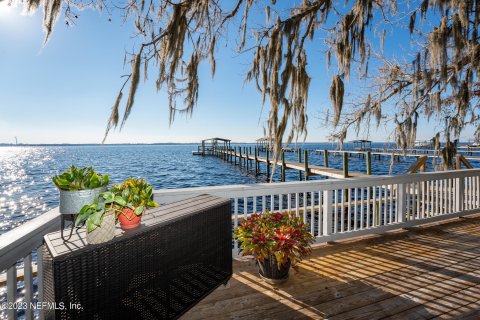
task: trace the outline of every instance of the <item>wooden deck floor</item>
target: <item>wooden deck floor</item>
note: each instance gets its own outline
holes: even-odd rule
[[[418,228],[360,240],[325,245],[315,249],[310,259],[301,263],[297,271],[291,271],[289,280],[285,285],[272,286],[260,280],[254,262],[247,259],[234,262],[234,274],[228,288],[223,288],[214,292],[186,314],[181,319],[376,319],[480,319],[480,215],[453,220],[439,225]]]

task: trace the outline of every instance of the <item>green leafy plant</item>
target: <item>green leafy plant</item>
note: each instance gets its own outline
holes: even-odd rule
[[[158,207],[157,203],[153,201],[153,188],[148,182],[143,179],[139,178],[129,178],[118,185],[114,185],[113,191],[117,196],[121,196],[124,201],[132,206],[136,215],[141,215],[146,208]]]
[[[267,211],[263,214],[253,214],[234,230],[234,238],[238,240],[240,244],[240,252],[244,255],[253,255],[258,261],[263,261],[271,256],[275,256],[279,267],[288,263],[289,259],[293,267],[306,256],[311,250],[311,245],[314,241],[314,236],[307,231],[307,227],[301,218],[289,213],[272,213]]]
[[[109,182],[109,178],[107,174],[103,175],[96,173],[92,167],[79,168],[72,164],[71,168],[59,175],[52,177],[52,180],[57,187],[62,190],[73,191],[85,190],[90,189],[94,189],[107,186]]]
[[[118,215],[118,213],[122,211],[124,207],[133,208],[133,206],[125,201],[124,198],[117,194],[113,191],[107,191],[102,193],[101,193],[94,203],[84,206],[79,213],[75,221],[75,226],[79,227],[78,226],[85,222],[88,233],[94,230],[99,227],[103,219],[103,217],[109,214],[113,214]]]

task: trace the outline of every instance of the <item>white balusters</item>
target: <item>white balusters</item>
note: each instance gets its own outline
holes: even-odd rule
[[[14,265],[8,268],[7,271],[7,301],[8,305],[12,305],[16,302],[17,294],[17,273],[16,264],[14,264]],[[6,308],[7,310],[7,317],[9,320],[13,320],[17,319],[17,309],[12,307],[10,308]]]
[[[370,222],[371,208],[371,187],[367,187],[367,209],[366,224],[366,228],[369,228],[370,226],[371,220]]]
[[[43,302],[44,300],[43,276],[43,266],[42,262],[43,258],[43,245],[38,248],[37,249],[37,262],[38,260],[37,267],[37,285],[38,293],[37,297],[39,302]],[[44,318],[44,311],[45,310],[42,309],[38,310],[39,314],[39,320],[43,320]]]
[[[310,222],[311,234],[315,235],[314,229],[315,225],[315,202],[315,195],[313,191],[311,192],[310,193],[311,197],[310,198]]]
[[[295,192],[295,212],[297,217],[301,216],[300,215],[300,213],[299,209],[300,205],[299,200],[300,200],[298,191],[296,194]]]
[[[322,233],[320,233],[324,236],[327,236],[331,234],[332,228],[332,209],[333,209],[331,205],[332,201],[333,191],[331,190],[326,190],[328,191],[323,191],[323,204],[322,229]],[[335,205],[335,213],[337,209]],[[320,198],[320,194],[319,192],[319,196]],[[319,205],[320,207],[320,202]],[[335,228],[336,230],[336,225]]]
[[[24,258],[24,292],[25,302],[28,307],[26,308],[25,313],[25,318],[28,320],[33,320],[33,309],[29,307],[33,301],[33,275],[32,262],[32,258],[31,253]]]
[[[351,231],[352,210],[351,197],[352,199],[352,191],[350,188],[345,190],[346,192],[348,206],[347,211],[348,209],[348,217],[346,223],[347,221],[347,231]]]
[[[344,189],[342,190],[341,191],[341,219],[340,223],[341,227],[341,232],[343,233],[345,230],[344,221],[345,223],[345,200],[346,202],[345,196],[346,190]]]
[[[279,211],[282,212],[283,210],[283,194],[279,194],[278,196],[279,202],[278,200],[279,204]]]
[[[357,230],[358,211],[358,188],[355,188],[355,192],[354,197],[355,197],[353,203],[354,207],[353,214],[355,215],[353,218],[353,230]]]
[[[334,196],[334,205],[333,209],[334,215],[334,220],[333,225],[334,227],[333,232],[336,233],[338,232],[338,222],[339,224],[338,217],[338,194],[339,190],[333,190]],[[326,199],[325,202],[327,202]],[[325,206],[325,203],[324,204]]]

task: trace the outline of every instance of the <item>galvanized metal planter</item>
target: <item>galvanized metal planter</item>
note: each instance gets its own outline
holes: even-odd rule
[[[84,190],[76,191],[72,191],[60,190],[60,206],[59,211],[63,214],[77,214],[85,204],[86,205],[92,204],[98,195],[106,190],[106,187],[100,187],[100,188]]]
[[[89,233],[86,234],[86,239],[88,244],[96,244],[106,242],[114,238],[115,232],[115,216],[113,213],[107,215],[103,217],[102,222],[99,227],[98,227]]]

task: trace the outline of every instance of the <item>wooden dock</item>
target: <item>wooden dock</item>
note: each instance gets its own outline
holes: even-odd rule
[[[395,150],[391,152],[348,150],[307,150],[295,149],[281,150],[280,159],[276,160],[271,159],[271,151],[264,148],[254,147],[239,146],[231,147],[230,140],[221,138],[214,138],[201,141],[202,145],[198,146],[197,150],[192,152],[194,155],[215,156],[233,164],[244,167],[248,170],[254,171],[257,176],[260,172],[260,163],[266,164],[266,168],[265,172],[268,180],[273,164],[280,169],[280,181],[286,181],[286,170],[297,170],[299,180],[308,180],[310,176],[317,175],[332,178],[340,179],[363,176],[372,174],[371,169],[372,160],[377,160],[388,159],[395,162],[405,157],[415,157],[417,162],[412,165],[404,174],[416,173],[419,170],[426,171],[426,163],[428,158],[442,158],[438,156],[426,153],[416,153],[418,151],[426,151],[422,149],[408,149],[415,153],[397,152]],[[366,161],[366,173],[349,171],[349,157],[357,157]],[[467,160],[480,160],[480,156],[469,156],[459,153],[456,156],[456,169],[460,169],[462,165],[469,169],[474,167]],[[323,155],[324,166],[308,164],[308,155],[312,152]],[[329,167],[329,155],[338,156],[342,156],[342,169]],[[293,152],[297,153],[298,161],[287,161],[285,158],[285,152]],[[265,157],[260,156],[260,150],[264,150]],[[210,145],[206,145],[206,141],[213,141]],[[442,163],[442,168],[447,166]]]
[[[246,258],[234,262],[234,274],[227,287],[218,289],[184,315],[182,319],[366,319],[480,319],[480,250],[478,246],[480,235],[480,215],[446,221],[442,224],[399,231],[384,235],[320,246],[314,250],[310,258],[301,263],[297,271],[291,270],[289,282],[279,285],[270,285],[260,279],[254,261]]]
[[[253,154],[251,148],[244,147],[243,154],[240,147],[237,149],[236,146],[233,150],[223,149],[218,150],[213,154],[231,163],[242,165],[249,169],[249,167],[255,170],[258,175],[260,163],[265,163],[267,167],[267,177],[271,166],[275,165],[281,169],[281,180],[285,182],[285,170],[298,170],[300,181],[301,179],[302,173],[307,181],[309,176],[316,175],[340,179],[352,177],[358,177],[370,174],[371,170],[370,159],[367,159],[367,173],[363,174],[358,172],[350,172],[348,169],[348,158],[346,153],[343,158],[343,169],[339,169],[328,167],[328,160],[323,162],[326,164],[323,166],[308,164],[308,150],[303,150],[303,162],[301,155],[302,155],[301,150],[297,151],[298,155],[298,162],[286,161],[283,150],[280,159],[276,161],[270,159],[269,152],[266,153],[266,157],[260,157],[259,154],[258,149],[255,148]]]
[[[391,158],[398,161],[400,158],[409,157],[414,157],[416,158],[424,156],[430,158],[441,158],[441,154],[439,155],[432,154],[434,150],[408,149],[405,150],[405,152],[397,149],[393,150],[378,151],[378,149],[372,149],[370,152],[374,159]],[[340,155],[345,152],[347,152],[349,157],[356,156],[359,158],[365,157],[366,151],[350,150],[328,150],[335,155]],[[456,154],[463,155],[466,160],[472,160],[476,161],[480,160],[480,156],[465,154],[460,151]],[[325,152],[322,150],[315,150],[316,153],[320,153]]]

